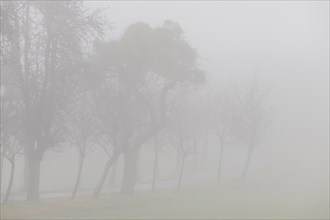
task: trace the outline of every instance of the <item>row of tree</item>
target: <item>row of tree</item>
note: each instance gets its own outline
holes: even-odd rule
[[[98,183],[92,196],[98,197],[111,169],[121,155],[124,159],[124,172],[120,190],[124,193],[133,193],[136,182],[140,151],[142,147],[153,143],[155,151],[154,176],[157,172],[159,146],[166,145],[175,147],[181,159],[178,187],[181,186],[186,157],[196,152],[197,146],[203,139],[205,148],[209,134],[218,135],[220,146],[219,168],[218,177],[220,177],[223,152],[223,147],[230,141],[243,142],[249,149],[244,174],[246,174],[253,149],[261,140],[262,131],[269,125],[269,113],[264,101],[268,92],[263,92],[258,85],[258,80],[254,79],[245,86],[222,87],[216,93],[205,92],[206,76],[199,66],[197,53],[186,41],[180,26],[176,22],[168,21],[156,28],[140,22],[130,25],[120,39],[107,41],[101,39],[107,25],[100,10],[91,11],[85,9],[82,1],[24,2],[14,2],[6,1],[1,4],[1,68],[1,164],[6,157],[11,165],[10,181],[4,203],[8,200],[14,176],[16,154],[23,153],[25,160],[25,181],[28,200],[39,200],[40,166],[46,152],[61,149],[68,144],[76,146],[79,157],[78,171],[73,191],[72,198],[76,196],[80,181],[85,158],[96,147],[101,147],[108,156]],[[155,176],[152,185],[155,187]]]

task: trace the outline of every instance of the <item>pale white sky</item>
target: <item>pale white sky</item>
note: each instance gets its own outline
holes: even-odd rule
[[[120,36],[128,25],[138,21],[143,21],[153,26],[159,25],[167,19],[178,22],[182,27],[188,41],[199,53],[203,59],[201,63],[203,68],[210,74],[209,79],[211,86],[216,88],[221,81],[229,75],[235,78],[244,78],[252,73],[257,69],[263,79],[274,86],[273,101],[275,108],[275,115],[269,147],[265,146],[264,154],[261,154],[264,160],[273,160],[268,165],[281,172],[293,170],[300,175],[319,183],[328,183],[329,171],[329,1],[227,1],[153,1],[131,1],[95,2],[86,2],[89,7],[110,7],[106,13],[108,20],[114,24],[115,30],[109,35],[112,39]]]
[[[113,23],[115,28],[109,38],[118,38],[129,24],[139,21],[143,21],[153,26],[159,25],[168,18],[181,24],[188,41],[199,53],[202,59],[201,63],[203,68],[210,74],[210,83],[215,86],[227,75],[243,78],[257,69],[264,79],[274,85],[277,107],[277,113],[283,121],[281,129],[295,129],[292,127],[306,128],[302,134],[297,131],[296,135],[314,134],[316,139],[321,141],[320,134],[326,143],[328,127],[329,94],[329,1],[267,1],[263,2],[258,1],[148,1],[90,1],[85,4],[91,8],[100,7],[110,7],[105,13],[109,21]]]

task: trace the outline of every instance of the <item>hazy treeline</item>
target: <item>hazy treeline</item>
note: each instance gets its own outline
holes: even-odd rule
[[[19,154],[24,154],[24,184],[28,200],[39,200],[39,191],[41,162],[46,152],[51,151],[66,152],[64,146],[71,145],[76,147],[79,158],[79,162],[76,176],[71,176],[75,181],[72,187],[72,199],[77,195],[85,159],[96,148],[101,148],[108,157],[92,196],[98,197],[111,170],[120,156],[124,157],[124,168],[120,191],[124,193],[132,193],[136,184],[138,172],[140,151],[144,146],[152,146],[154,151],[153,176],[153,186],[155,190],[158,171],[158,156],[161,152],[160,147],[171,147],[176,150],[179,162],[178,189],[183,181],[185,162],[188,156],[204,153],[196,148],[207,148],[209,136],[218,138],[219,153],[217,178],[221,177],[223,149],[228,143],[238,143],[248,148],[244,169],[241,175],[246,176],[254,149],[263,139],[265,130],[271,122],[271,110],[267,101],[270,90],[261,85],[258,75],[243,83],[228,80],[215,91],[207,87],[208,82],[207,73],[200,68],[198,52],[186,41],[183,31],[178,23],[168,20],[156,27],[140,22],[129,25],[118,40],[108,40],[104,37],[109,27],[109,22],[104,19],[101,10],[87,11],[82,1],[6,1],[1,4],[1,141],[1,165],[5,159],[10,162],[11,170],[7,192],[3,203],[7,203],[14,179],[15,159]]]

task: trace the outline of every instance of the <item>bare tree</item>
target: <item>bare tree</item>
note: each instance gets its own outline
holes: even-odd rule
[[[5,62],[6,74],[12,74],[15,79],[15,83],[20,89],[24,111],[23,124],[25,136],[24,141],[24,153],[28,169],[27,200],[39,200],[40,166],[44,153],[55,145],[60,138],[58,134],[61,126],[61,113],[65,107],[68,95],[72,92],[70,88],[73,81],[69,82],[72,76],[81,72],[80,65],[82,58],[82,45],[93,38],[101,32],[101,21],[98,12],[86,13],[82,2],[74,1],[40,2],[36,1],[8,1],[1,4],[3,15],[3,24],[2,39],[8,46],[8,57]]]
[[[76,146],[79,157],[79,161],[77,175],[71,198],[75,198],[80,183],[81,175],[85,159],[88,154],[92,152],[97,142],[98,134],[96,127],[95,109],[91,100],[91,96],[88,91],[83,93],[78,95],[72,100],[72,104],[70,107],[69,113],[67,114],[66,125],[69,143],[71,143]]]
[[[195,103],[192,111],[190,111],[194,114],[195,128],[195,134],[194,139],[196,150],[201,152],[194,154],[194,168],[198,168],[199,163],[203,169],[205,167],[205,163],[207,159],[208,149],[209,145],[208,142],[210,136],[214,130],[214,126],[215,122],[214,113],[212,110],[214,107],[214,100],[211,92],[208,87],[202,87],[196,91],[193,91],[194,101]],[[197,162],[200,156],[200,163]]]
[[[11,167],[10,172],[10,176],[8,185],[5,196],[3,202],[3,204],[6,204],[8,201],[13,184],[14,180],[15,167],[16,161],[16,157],[18,154],[22,154],[22,148],[19,143],[17,139],[13,136],[9,136],[11,137],[7,137],[7,140],[4,140],[4,145],[3,143],[4,148],[3,152],[5,159],[9,162]]]
[[[252,154],[256,146],[258,146],[265,138],[266,130],[271,124],[272,109],[269,104],[270,92],[270,87],[263,88],[260,83],[260,79],[256,73],[253,78],[245,85],[239,88],[235,85],[236,100],[239,107],[239,112],[236,117],[233,126],[235,132],[235,136],[240,140],[246,145],[248,149],[248,153],[242,174],[243,177],[245,177],[248,171],[251,160]]]
[[[238,113],[238,106],[235,101],[235,97],[233,91],[222,86],[221,86],[218,91],[214,98],[214,102],[211,105],[212,113],[214,118],[213,123],[213,129],[220,142],[219,148],[220,148],[219,154],[218,167],[217,175],[218,181],[221,177],[223,158],[223,150],[226,145],[233,139],[233,124],[236,117]]]
[[[15,167],[16,161],[16,156],[22,153],[21,139],[22,133],[21,124],[22,108],[20,100],[19,95],[16,88],[9,85],[8,82],[8,78],[3,78],[4,81],[0,88],[1,88],[1,121],[0,125],[1,137],[0,141],[1,153],[1,170],[3,165],[4,160],[7,159],[11,167],[9,181],[5,196],[2,204],[7,204],[13,184],[14,180]],[[1,176],[1,186],[3,180]],[[2,176],[2,169],[1,174]]]
[[[180,189],[181,188],[184,172],[186,159],[190,155],[196,154],[197,144],[196,140],[196,136],[201,124],[195,123],[199,120],[196,120],[196,109],[192,99],[192,93],[190,92],[190,88],[182,88],[179,94],[176,98],[172,106],[171,111],[171,120],[167,127],[166,126],[167,133],[170,143],[176,150],[180,159],[179,175],[177,188]]]

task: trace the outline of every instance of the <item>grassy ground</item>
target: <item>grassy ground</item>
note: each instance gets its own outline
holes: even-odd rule
[[[329,210],[326,202],[322,202],[315,200],[310,201],[299,198],[291,198],[286,194],[282,194],[275,191],[271,191],[266,187],[259,187],[239,181],[231,181],[219,184],[216,183],[191,187],[179,191],[175,189],[160,190],[155,192],[141,192],[130,195],[123,195],[116,193],[104,195],[97,199],[86,197],[79,197],[73,201],[68,199],[48,199],[44,200],[39,204],[33,204],[25,202],[14,203],[2,206],[2,219],[37,219],[60,218],[64,219],[73,218],[80,218],[95,219],[99,218],[128,219],[143,219],[186,218],[205,219],[209,218],[224,219],[305,219],[329,219]]]

